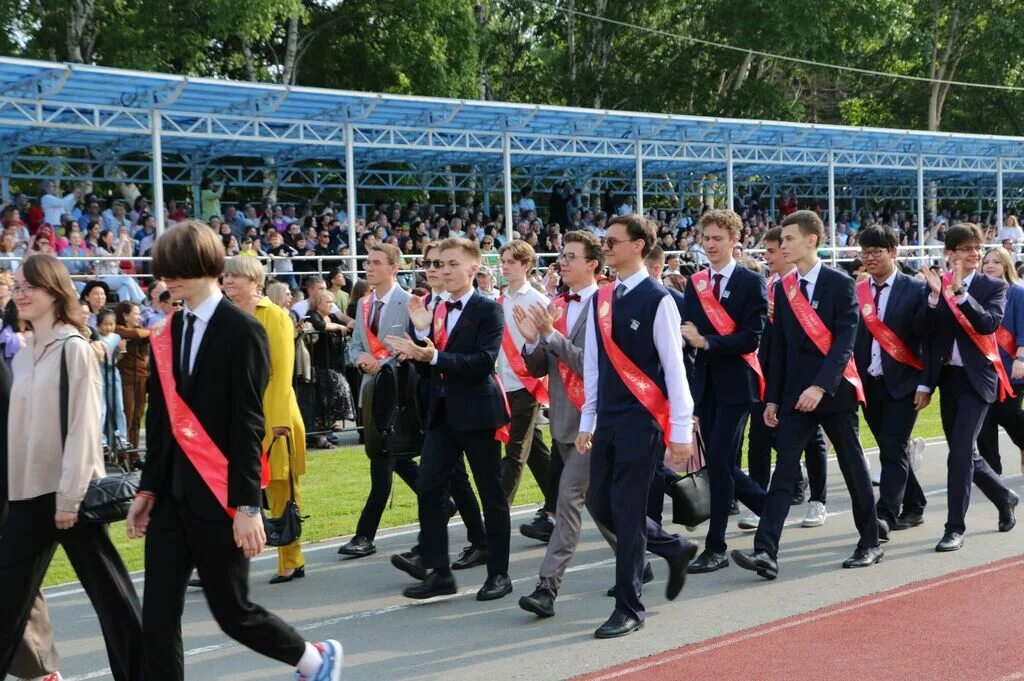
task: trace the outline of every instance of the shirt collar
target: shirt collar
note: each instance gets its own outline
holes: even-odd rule
[[[510,291],[510,295],[513,297],[517,297],[525,294],[532,289],[532,285],[528,281],[523,284],[521,288],[515,291]]]
[[[882,284],[890,289],[891,289],[893,285],[898,273],[898,269],[894,269],[894,270],[890,275]],[[872,277],[872,284],[877,290],[878,286]]]
[[[589,300],[591,296],[592,296],[597,292],[599,288],[596,283],[592,283],[592,284],[586,287],[575,293],[580,296],[581,302],[584,303]]]
[[[451,299],[451,294],[446,291],[442,291],[438,292],[432,290],[430,299],[432,300],[439,297],[441,301],[445,301]]]
[[[719,271],[715,271],[713,267],[709,269],[712,276],[716,274],[721,274],[723,278],[727,279],[731,277],[734,271],[736,266],[736,262],[734,259],[730,259],[729,263]]]
[[[222,299],[223,295],[220,289],[216,288],[213,292],[194,309],[189,308],[187,302],[183,308],[186,313],[190,312],[205,324],[208,324]]]
[[[963,280],[963,284],[962,285],[965,290],[968,289],[978,271],[979,270],[975,270]]]
[[[388,304],[397,286],[396,284],[392,284],[392,285],[388,292],[381,297],[378,297],[376,290],[374,292],[374,300],[378,300],[386,305]]]
[[[806,281],[813,286],[815,285],[823,264],[820,259],[811,270],[805,275],[801,277],[797,271],[798,278]]]
[[[455,302],[462,302],[462,307],[464,310],[467,304],[468,304],[469,300],[476,291],[471,286],[466,294],[465,294]],[[451,297],[449,293],[449,298]]]
[[[617,277],[617,282],[616,287],[621,282],[626,288],[626,292],[630,291],[650,276],[645,267],[641,267],[638,271],[625,280]]]

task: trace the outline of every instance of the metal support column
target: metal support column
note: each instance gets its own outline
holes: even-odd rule
[[[485,218],[489,219],[491,216],[489,176],[485,173],[480,173],[482,192],[482,207]]]
[[[726,209],[732,210],[734,206],[734,171],[732,145],[728,144],[726,147],[726,203],[727,201]]]
[[[356,218],[357,205],[356,200],[356,176],[354,164],[354,137],[352,124],[345,124],[345,168],[348,229],[348,242],[350,258],[350,281],[354,281],[358,270],[357,249]]]
[[[836,235],[835,194],[835,165],[833,152],[829,149],[828,160],[828,214],[829,240],[831,247],[831,263],[833,267],[837,265],[838,256]]]
[[[635,188],[636,212],[642,215],[644,212],[644,185],[642,147],[642,141],[639,137],[635,139]]]
[[[513,218],[512,185],[511,146],[511,138],[510,133],[506,131],[502,137],[503,171],[502,177],[503,181],[504,213],[505,235],[506,243],[513,239]]]
[[[924,168],[923,155],[919,154],[917,160],[917,210],[918,232],[918,244],[923,247],[925,244],[925,189]],[[923,255],[926,251],[922,248]]]
[[[996,189],[996,230],[998,231],[1004,225],[1004,196],[1003,173],[1003,160],[1001,156],[997,160]]]
[[[150,168],[150,177],[152,188],[152,208],[156,222],[156,234],[158,238],[165,231],[165,216],[164,205],[161,132],[162,126],[161,113],[157,110],[151,110],[150,114],[151,128],[151,148],[152,160]]]
[[[772,182],[770,186],[769,211],[769,218],[778,224],[776,202],[777,204],[777,186],[775,182]]]

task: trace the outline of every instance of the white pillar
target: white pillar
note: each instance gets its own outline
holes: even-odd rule
[[[482,196],[483,212],[488,220],[490,217],[490,195],[489,178],[486,173],[481,173]]]
[[[996,228],[997,232],[1003,226],[1004,220],[1004,206],[1003,167],[1003,161],[1001,156],[997,160],[996,189],[996,213],[997,221]]]
[[[150,113],[151,127],[151,149],[152,159],[150,171],[150,178],[152,186],[152,205],[155,212],[156,226],[156,234],[158,238],[165,230],[164,195],[162,181],[162,144],[161,137],[162,121],[160,112],[152,109]]]
[[[643,171],[642,141],[639,137],[635,139],[635,190],[636,212],[642,215],[644,212],[644,189],[643,184],[644,180]]]
[[[201,189],[202,169],[194,165],[191,172],[192,180],[192,193],[193,215],[196,219],[203,219],[200,214],[201,208]]]
[[[773,181],[770,186],[769,213],[769,217],[778,224],[776,203],[777,201],[777,185]]]
[[[352,123],[347,123],[345,127],[345,160],[347,213],[348,217],[348,241],[350,257],[350,267],[351,281],[353,281],[358,271],[356,223],[356,213],[357,209],[356,200],[354,153],[354,140]]]
[[[831,251],[831,265],[836,266],[838,258],[836,235],[835,194],[835,166],[833,152],[829,149],[828,160],[828,200],[829,228]]]
[[[917,208],[918,230],[918,240],[919,244],[922,248],[921,253],[927,255],[927,251],[924,250],[925,240],[925,189],[924,170],[923,155],[918,154],[917,163]]]
[[[503,133],[502,142],[503,164],[503,183],[504,205],[505,237],[507,243],[513,239],[513,223],[512,182],[511,149],[511,135],[507,131]]]
[[[2,170],[3,174],[0,178],[0,197],[4,200],[9,200],[12,204],[14,203],[13,198],[11,195],[10,182],[10,169],[6,167]]]
[[[726,209],[732,210],[734,206],[734,168],[733,163],[732,144],[726,145],[726,176]]]

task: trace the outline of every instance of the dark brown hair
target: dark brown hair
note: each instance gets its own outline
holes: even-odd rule
[[[649,265],[660,266],[664,266],[666,261],[664,250],[658,244],[654,244],[645,258],[645,263]]]
[[[159,279],[174,278],[188,279],[218,278],[223,272],[226,255],[221,237],[205,223],[191,219],[178,223],[163,233],[155,242],[151,251],[153,276]]]
[[[979,244],[984,244],[984,237],[981,229],[977,224],[971,223],[957,223],[946,229],[944,240],[945,250],[948,252],[956,250],[961,245],[972,242],[976,242]]]
[[[785,226],[796,225],[802,235],[807,236],[813,235],[817,236],[817,242],[816,246],[820,247],[824,239],[824,225],[821,219],[815,212],[808,210],[800,210],[792,213],[783,220],[780,226],[784,228]]]
[[[139,307],[137,304],[129,300],[119,302],[115,307],[114,310],[116,317],[116,324],[120,326],[126,326],[126,318],[128,314],[130,314],[133,308]]]
[[[56,322],[71,325],[88,338],[90,334],[82,308],[68,270],[64,264],[55,257],[45,254],[34,254],[25,259],[20,269],[27,283],[34,287],[46,290],[54,299],[54,310]]]
[[[657,227],[653,221],[641,215],[632,213],[626,215],[620,216],[613,219],[608,223],[608,228],[617,224],[621,224],[626,228],[627,234],[631,240],[641,240],[645,243],[641,254],[646,260],[657,240]]]
[[[581,243],[584,247],[584,257],[588,260],[596,261],[597,265],[594,270],[595,274],[599,273],[604,264],[604,256],[600,241],[592,232],[581,230],[573,230],[566,233],[563,238],[563,244],[574,243]]]
[[[763,238],[762,242],[772,242],[777,244],[781,244],[782,238],[782,227],[777,226],[768,230]]]

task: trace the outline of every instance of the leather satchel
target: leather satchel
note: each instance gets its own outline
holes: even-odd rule
[[[366,397],[372,411],[374,426],[383,443],[381,454],[398,457],[411,458],[419,455],[422,449],[424,437],[420,416],[418,374],[409,361],[399,364],[389,361],[381,364],[380,370],[373,379]]]
[[[288,450],[289,467],[290,498],[286,503],[281,515],[275,518],[263,516],[267,546],[280,547],[287,546],[300,539],[301,535],[303,518],[295,501],[293,469],[293,443],[290,435],[285,436]]]
[[[673,501],[673,522],[688,527],[696,527],[710,518],[710,489],[707,470],[705,464],[705,452],[702,440],[698,431],[694,440],[700,462],[700,468],[695,471],[691,471],[676,479],[666,483],[666,492]]]
[[[84,522],[106,524],[125,520],[130,506],[138,490],[141,478],[139,472],[122,469],[118,474],[96,478],[91,480],[79,509],[79,520]],[[65,340],[61,350],[60,389],[59,397],[61,436],[62,448],[66,442],[68,428],[69,394],[69,381],[67,367]]]

